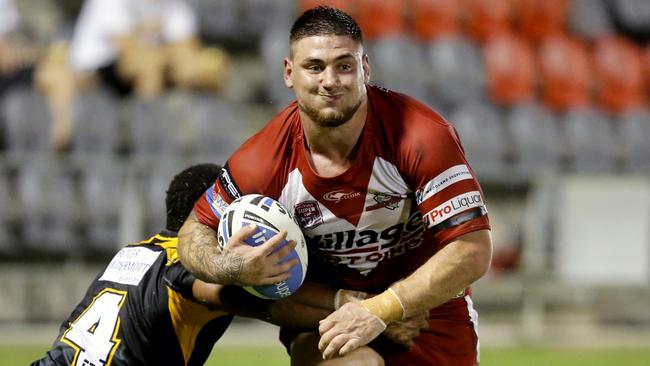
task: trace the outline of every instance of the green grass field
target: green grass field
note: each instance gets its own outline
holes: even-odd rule
[[[616,366],[620,365],[631,366],[650,366],[650,348],[610,349],[578,349],[523,347],[506,347],[504,348],[482,348],[481,366]],[[211,366],[254,366],[259,365],[270,366],[289,365],[288,357],[281,347],[221,347],[217,345],[206,365]],[[48,346],[19,346],[1,345],[0,350],[0,366],[28,365],[32,361],[42,356]]]

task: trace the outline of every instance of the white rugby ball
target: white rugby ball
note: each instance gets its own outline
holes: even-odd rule
[[[277,201],[269,197],[257,194],[249,194],[238,198],[229,205],[223,214],[217,231],[218,243],[222,250],[232,235],[243,227],[253,224],[257,224],[257,231],[245,241],[248,245],[255,246],[261,245],[278,233],[283,230],[287,231],[287,236],[284,242],[278,246],[277,250],[287,244],[288,240],[294,240],[297,244],[293,251],[281,261],[285,262],[294,258],[298,258],[298,263],[289,270],[290,276],[287,280],[271,285],[244,287],[247,291],[256,296],[267,299],[277,299],[286,297],[294,293],[301,285],[306,275],[308,260],[308,254],[305,239],[299,226],[294,220],[292,214]]]

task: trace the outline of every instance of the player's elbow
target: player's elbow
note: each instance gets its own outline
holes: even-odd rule
[[[492,242],[491,235],[489,230],[482,230],[474,233],[469,257],[471,262],[470,268],[472,268],[471,272],[472,276],[472,282],[478,280],[486,274],[490,267],[492,255]]]

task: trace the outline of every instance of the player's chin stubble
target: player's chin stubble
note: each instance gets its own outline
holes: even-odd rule
[[[354,105],[345,107],[341,111],[333,113],[322,113],[319,109],[308,106],[302,103],[298,103],[300,109],[315,123],[320,127],[329,128],[334,128],[342,125],[349,121],[361,105],[361,99]]]

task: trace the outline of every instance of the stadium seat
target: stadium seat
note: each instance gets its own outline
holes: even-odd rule
[[[529,101],[534,97],[536,82],[536,69],[535,60],[532,48],[526,40],[513,33],[500,33],[487,40],[483,47],[483,54],[487,79],[487,88],[490,97],[493,102],[500,105],[511,105]]]
[[[559,126],[564,133],[567,150],[569,165],[573,171],[590,173],[597,172],[605,173],[614,171],[617,158],[617,144],[609,118],[603,113],[594,108],[589,107],[569,110],[560,117]]]
[[[5,121],[5,135],[7,153],[12,156],[21,157],[33,152],[40,152],[49,151],[51,147],[50,140],[50,130],[51,126],[49,113],[45,99],[39,94],[31,90],[22,88],[8,90],[2,102],[1,113]]]
[[[240,143],[249,135],[248,126],[248,119],[237,105],[219,99],[212,95],[193,95],[191,101],[192,105],[188,112],[188,117],[182,133],[186,135],[186,149],[190,157],[212,155],[215,161],[220,161],[230,155]]]
[[[243,18],[239,26],[242,32],[258,37],[271,27],[280,27],[286,30],[290,28],[296,13],[296,0],[245,0],[239,2],[244,4],[245,9]]]
[[[506,113],[505,120],[512,143],[514,160],[514,171],[516,175],[526,179],[531,178],[534,174],[543,170],[555,170],[559,168],[563,151],[556,120],[553,113],[537,103],[527,103],[511,107]]]
[[[386,0],[382,1],[366,0],[356,0],[357,6],[355,10],[355,19],[362,30],[363,34],[365,40],[370,41],[380,38],[395,36],[405,32],[406,28],[403,16],[405,12],[404,5],[402,0]]]
[[[650,2],[643,0],[611,0],[607,2],[610,4],[610,10],[617,24],[617,28],[622,32],[632,37],[637,37],[641,40],[643,39],[648,40],[648,26],[650,23]]]
[[[218,1],[208,0],[197,0],[195,3],[196,12],[200,34],[205,38],[209,40],[235,40],[239,35],[239,23],[241,20],[239,16],[239,9],[238,7],[239,1],[235,0],[222,0]]]
[[[606,7],[605,1],[581,0],[572,0],[570,3],[568,19],[568,24],[571,31],[573,33],[581,39],[591,41],[611,33],[614,31],[611,18]]]
[[[647,109],[642,109],[638,110],[632,110],[617,117],[614,122],[618,127],[621,138],[621,144],[623,152],[623,158],[625,169],[630,172],[639,173],[650,173],[650,113]]]
[[[99,91],[79,95],[75,101],[72,134],[72,153],[82,155],[89,153],[95,153],[112,154],[117,151],[122,138],[119,118],[118,107],[112,97],[104,91]]]
[[[510,145],[506,141],[505,132],[502,125],[502,116],[492,104],[474,101],[459,105],[456,110],[451,113],[450,122],[457,130],[469,161],[479,176],[489,181],[498,181],[505,182],[508,175],[506,174],[508,167],[506,160],[507,153],[506,148]]]
[[[536,42],[544,38],[561,33],[565,31],[569,8],[568,5],[568,0],[517,0],[513,2],[513,12],[515,20],[522,35],[531,41]]]
[[[268,102],[276,107],[275,110],[279,111],[296,98],[291,89],[287,88],[283,79],[283,61],[289,54],[288,36],[286,29],[276,27],[272,27],[262,34],[260,42],[260,49],[261,57],[265,67],[266,87],[266,91],[268,98]]]
[[[643,104],[644,80],[641,51],[635,44],[628,40],[620,37],[613,36],[599,39],[595,45],[593,53],[597,84],[596,91],[598,103],[604,108],[612,112],[621,112],[639,107]]]
[[[408,0],[406,4],[408,16],[411,20],[409,24],[410,33],[416,36],[420,42],[430,42],[442,36],[450,36],[458,33],[459,29],[460,8],[458,2],[454,0]]]
[[[16,183],[18,196],[21,204],[20,220],[26,247],[39,252],[57,252],[70,254],[77,250],[81,240],[80,229],[80,212],[77,187],[73,171],[70,165],[61,159],[53,157],[47,154],[34,154],[24,159],[19,166]]]
[[[474,43],[466,39],[458,37],[438,38],[427,45],[426,66],[429,71],[423,75],[428,75],[432,97],[437,103],[453,107],[467,100],[476,100],[484,97],[485,73],[481,60],[479,51]]]
[[[465,6],[463,10],[465,22],[465,26],[468,34],[475,40],[482,42],[488,39],[493,35],[510,30],[510,25],[512,13],[510,0],[493,0],[489,1],[479,0],[467,0],[463,2]]]
[[[396,36],[384,37],[366,43],[366,51],[370,58],[371,70],[371,79],[373,83],[387,88],[393,90],[406,93],[418,99],[425,99],[427,94],[426,91],[427,86],[426,79],[420,76],[426,75],[428,69],[425,65],[424,55],[420,43],[411,38],[405,36],[397,35]]]
[[[80,173],[80,191],[86,214],[84,222],[87,235],[85,242],[88,250],[112,253],[120,244],[120,218],[123,202],[123,194],[125,190],[126,168],[124,163],[109,155],[89,155],[77,161]]]
[[[17,249],[17,239],[13,231],[13,226],[15,223],[16,207],[15,196],[12,189],[7,167],[3,163],[0,167],[0,207],[3,207],[0,210],[0,254],[11,254],[11,252]]]
[[[543,90],[543,99],[546,105],[555,110],[564,110],[575,107],[585,106],[590,102],[591,72],[590,56],[585,45],[577,40],[569,37],[557,35],[545,39],[541,42],[539,50],[539,65]]]
[[[128,100],[124,112],[124,118],[125,128],[128,133],[128,146],[132,154],[137,155],[146,155],[162,153],[180,153],[179,128],[183,123],[183,110],[171,107],[172,98],[168,95],[154,99],[147,99],[135,98]]]
[[[161,154],[143,159],[137,162],[136,170],[140,175],[140,186],[138,189],[144,202],[144,224],[145,232],[150,234],[158,231],[165,227],[166,214],[165,201],[166,191],[172,178],[178,173],[190,165],[198,162],[187,160],[175,155],[165,155]]]

